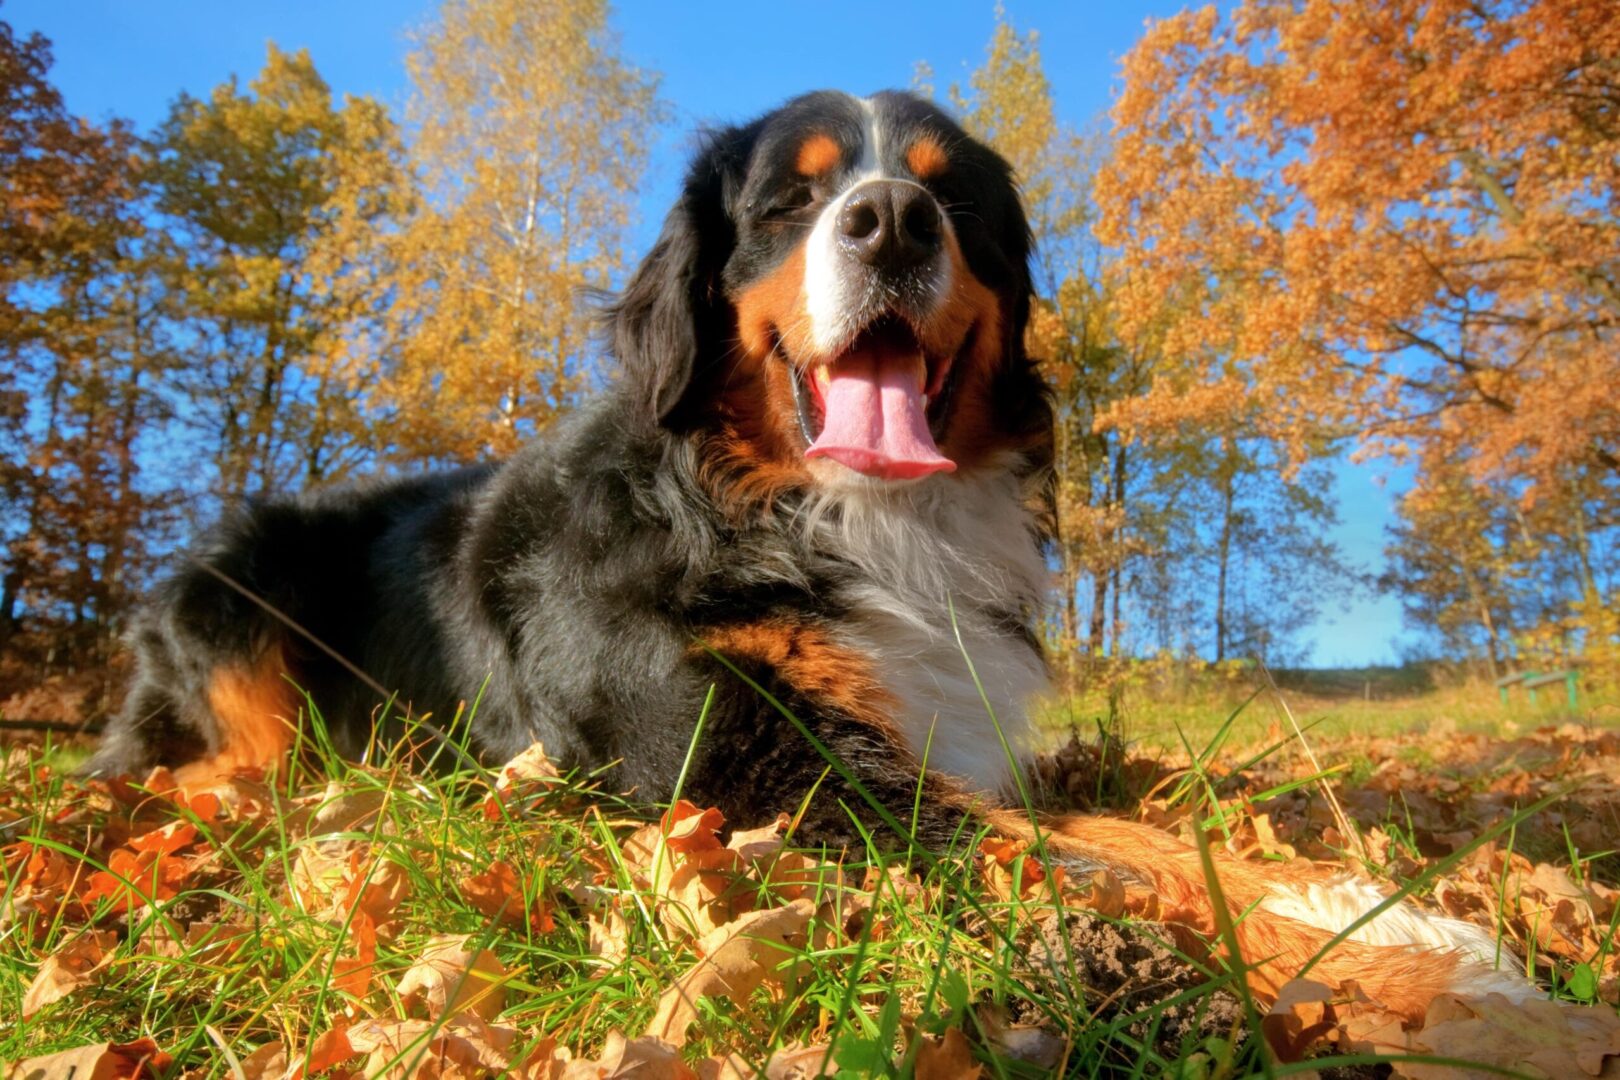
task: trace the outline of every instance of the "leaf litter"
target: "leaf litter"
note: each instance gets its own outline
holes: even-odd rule
[[[7,882],[0,922],[25,977],[13,987],[24,1023],[2,1076],[50,1075],[69,1066],[97,1075],[165,1075],[178,1031],[140,1031],[140,999],[178,965],[247,966],[261,991],[298,976],[321,997],[320,1007],[246,1010],[244,1024],[223,1031],[242,1077],[634,1077],[813,1076],[880,1062],[926,1079],[980,1076],[988,1060],[1035,1076],[1070,1063],[1089,1029],[1126,1045],[1150,1045],[1167,1060],[1217,1071],[1250,1034],[1243,1007],[1204,941],[1162,917],[1156,898],[1105,873],[1069,877],[1020,842],[989,834],[961,857],[984,902],[953,909],[954,927],[928,923],[950,892],[921,865],[861,866],[833,853],[793,850],[789,818],[730,833],[718,810],[681,801],[650,825],[560,774],[537,745],[499,770],[469,810],[513,841],[496,852],[444,845],[428,857],[402,855],[432,838],[404,835],[392,809],[408,776],[364,768],[304,790],[275,777],[239,776],[208,792],[183,792],[162,769],[138,783],[69,780],[29,753],[8,752],[0,800]],[[1274,753],[1230,774],[1174,757],[1116,761],[1137,817],[1190,839],[1198,829],[1239,859],[1335,861],[1394,881],[1411,879],[1544,794],[1560,795],[1549,811],[1471,853],[1429,887],[1431,905],[1491,929],[1565,1000],[1439,997],[1421,1025],[1405,1025],[1356,988],[1295,981],[1263,1006],[1259,1035],[1279,1062],[1358,1052],[1465,1059],[1534,1076],[1620,1076],[1616,856],[1606,845],[1620,834],[1620,734],[1565,725],[1505,740],[1448,732],[1442,766],[1423,757],[1434,736],[1341,739],[1324,756],[1370,763],[1358,780],[1333,779],[1345,818],[1332,813],[1303,764]],[[545,942],[572,932],[599,980],[663,978],[646,1008],[614,1011],[612,1027],[546,1003]],[[858,979],[843,1006],[825,999],[826,971],[913,954],[933,958],[933,987],[885,993]],[[1035,770],[1042,787],[1083,805],[1096,790],[1105,748],[1071,742]],[[51,1022],[85,1009],[131,1041],[59,1046]],[[1390,1062],[1387,1074],[1427,1078],[1475,1076],[1467,1066]],[[1047,987],[1040,995],[1006,997],[995,978]],[[190,1042],[181,1058],[195,1073],[214,1046]],[[565,859],[546,846],[564,828],[573,842]],[[54,792],[48,814],[28,804],[38,790]],[[1053,1016],[1046,999],[1071,1001],[1075,1016]],[[423,915],[460,911],[453,928]]]

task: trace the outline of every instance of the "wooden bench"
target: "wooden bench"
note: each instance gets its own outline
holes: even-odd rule
[[[1565,684],[1567,705],[1572,711],[1578,707],[1578,673],[1572,669],[1566,669],[1555,672],[1543,673],[1528,671],[1497,679],[1496,684],[1502,704],[1508,703],[1510,687],[1522,684],[1532,705],[1537,701],[1537,689],[1561,682]]]

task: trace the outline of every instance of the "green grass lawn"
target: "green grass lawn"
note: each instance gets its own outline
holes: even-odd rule
[[[1441,686],[1413,692],[1404,686],[1368,697],[1357,693],[1321,694],[1322,687],[1296,689],[1280,679],[1279,696],[1300,725],[1322,737],[1393,735],[1435,729],[1511,735],[1546,725],[1577,723],[1620,728],[1620,694],[1608,689],[1582,689],[1577,710],[1569,711],[1561,687],[1541,691],[1533,704],[1523,690],[1513,690],[1504,704],[1495,688],[1483,683]],[[1237,711],[1233,735],[1238,742],[1262,740],[1274,725],[1290,726],[1277,699],[1268,693],[1252,700],[1254,681],[1246,679],[1203,680],[1194,687],[1167,694],[1128,687],[1117,710],[1121,737],[1145,750],[1182,750],[1182,738],[1201,746]],[[1093,730],[1109,716],[1108,698],[1100,694],[1083,694],[1050,703],[1044,717],[1049,727]]]
[[[494,953],[495,963],[457,975],[491,994],[489,1042],[512,1066],[567,1046],[590,1058],[620,1035],[635,1039],[658,1017],[660,998],[694,968],[699,943],[734,913],[797,907],[812,913],[772,957],[756,991],[697,997],[690,1031],[664,1031],[688,1060],[751,1075],[774,1056],[798,1050],[859,1076],[916,1070],[919,1059],[970,1049],[996,1075],[1162,1075],[1210,1061],[1258,1063],[1258,1044],[1237,1051],[1231,980],[1214,961],[1192,966],[1161,946],[1160,965],[1175,969],[1173,987],[1094,987],[1066,950],[1050,898],[1040,886],[1039,862],[1019,857],[989,878],[974,861],[982,837],[966,826],[955,849],[942,855],[814,852],[713,860],[718,843],[650,860],[645,815],[594,790],[587,777],[535,777],[499,793],[478,770],[437,776],[324,761],[322,773],[241,786],[222,806],[78,784],[52,767],[52,756],[12,751],[5,774],[6,928],[0,943],[0,1012],[18,1018],[42,962],[95,930],[103,937],[73,990],[0,1032],[0,1062],[96,1043],[150,1039],[188,1075],[232,1077],[238,1061],[331,1062],[335,1034],[417,1019],[385,1053],[357,1054],[333,1065],[366,1074],[461,1051],[479,1039],[454,1013],[433,1014],[399,989],[411,966],[440,935],[469,935],[466,951]]]
[[[358,767],[311,747],[304,766],[203,799],[75,781],[65,771],[77,750],[12,746],[0,777],[0,835],[6,875],[0,905],[0,1016],[0,1063],[82,1048],[160,1076],[687,1076],[812,1075],[837,1066],[845,1075],[1151,1077],[1289,1075],[1327,1062],[1289,1063],[1256,1033],[1262,1008],[1216,954],[1148,919],[1142,896],[1052,874],[1040,852],[1011,849],[966,823],[950,851],[795,851],[792,825],[730,837],[696,807],[659,820],[586,776],[557,776],[532,763],[512,776],[443,758],[434,771],[406,767],[398,754]],[[1158,814],[1204,825],[1213,842],[1236,852],[1262,812],[1281,831],[1293,805],[1306,807],[1295,841],[1322,834],[1309,815],[1318,785],[1260,762],[1233,779],[1217,731],[1252,723],[1249,742],[1265,742],[1272,705],[1211,696],[1173,706],[1128,702],[1127,733],[1142,746],[1198,751],[1156,789]],[[1430,701],[1307,701],[1295,709],[1301,722],[1378,733],[1417,726],[1536,725],[1555,718],[1439,691]],[[1421,857],[1430,831],[1387,809],[1373,824],[1388,846],[1361,869],[1430,893],[1443,860]],[[1560,997],[1594,1002],[1611,994],[1612,924],[1594,960],[1545,952],[1535,960]],[[1565,864],[1597,891],[1601,853],[1574,849]],[[1534,916],[1502,895],[1502,933],[1518,933]],[[1369,1062],[1353,1042],[1310,1050]],[[1316,857],[1343,856],[1313,840]]]

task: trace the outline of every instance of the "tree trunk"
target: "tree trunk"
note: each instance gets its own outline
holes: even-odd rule
[[[1087,655],[1094,664],[1104,654],[1109,577],[1106,568],[1101,567],[1094,551],[1091,558],[1092,594],[1087,640]],[[1095,506],[1099,500],[1106,506],[1108,494],[1106,441],[1099,440],[1102,444],[1101,460],[1093,465],[1091,455],[1087,455],[1086,472],[1088,487],[1088,505]],[[1097,470],[1100,479],[1093,479],[1093,467]]]
[[[1115,456],[1111,506],[1115,513],[1114,533],[1111,537],[1114,554],[1111,571],[1112,583],[1112,623],[1110,655],[1118,657],[1122,651],[1121,637],[1123,629],[1122,608],[1122,571],[1125,558],[1124,531],[1127,472],[1127,447],[1121,442]]]
[[[1105,569],[1097,569],[1093,575],[1093,594],[1087,645],[1089,656],[1095,660],[1103,655],[1108,593],[1109,576]]]
[[[1078,642],[1078,575],[1074,568],[1074,553],[1060,546],[1060,577],[1063,599],[1060,609],[1061,630],[1065,649],[1072,651]]]
[[[1591,547],[1587,527],[1585,505],[1578,491],[1571,491],[1570,498],[1573,509],[1571,516],[1573,527],[1573,545],[1581,571],[1582,598],[1590,603],[1600,595],[1591,557]]]
[[[1223,440],[1223,457],[1220,469],[1222,508],[1221,528],[1217,551],[1218,565],[1215,616],[1215,662],[1225,660],[1228,641],[1228,589],[1230,558],[1234,529],[1235,467],[1231,439]]]
[[[1491,672],[1493,681],[1501,677],[1502,659],[1500,639],[1490,607],[1470,565],[1460,551],[1455,554],[1464,582],[1481,624],[1487,635],[1487,646]]]
[[[17,626],[16,606],[23,577],[22,568],[13,568],[6,572],[0,582],[0,652],[3,652]]]

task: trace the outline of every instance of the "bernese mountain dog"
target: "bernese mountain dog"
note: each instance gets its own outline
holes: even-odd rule
[[[910,832],[924,845],[946,845],[967,816],[1027,838],[1033,819],[1013,806],[1015,770],[1034,743],[1029,704],[1048,684],[1038,627],[1050,575],[1043,552],[1054,415],[1023,338],[1031,304],[1030,233],[1009,164],[929,101],[898,91],[862,98],[822,91],[706,138],[656,243],[605,316],[618,371],[610,386],[504,463],[257,503],[220,524],[155,595],[131,634],[139,663],[126,704],[91,764],[98,773],[129,773],[164,764],[184,786],[277,762],[296,744],[306,692],[340,752],[362,755],[386,714],[450,718],[469,700],[471,748],[496,762],[538,741],[560,765],[597,769],[650,802],[669,799],[704,713],[684,785],[688,797],[746,825],[802,808],[801,839],[842,845],[858,838],[852,817]],[[1371,886],[1322,876],[1302,862],[1274,869],[1222,859],[1218,872],[1255,985],[1273,989],[1382,896]],[[1470,958],[1492,952],[1484,933],[1401,906],[1362,927],[1313,969],[1319,978],[1352,978],[1387,1005],[1417,1012],[1442,988],[1528,990]],[[1076,869],[1103,867],[1159,890],[1165,911],[1215,926],[1199,854],[1159,830],[1101,816],[1057,815],[1040,824],[1051,853]]]

